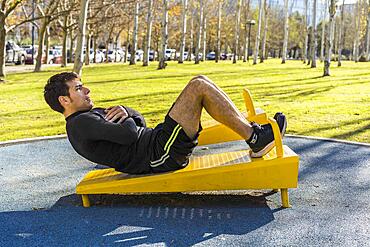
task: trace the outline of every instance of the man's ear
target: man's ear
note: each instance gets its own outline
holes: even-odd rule
[[[59,103],[65,108],[66,106],[70,104],[70,98],[67,96],[59,96],[58,99]]]

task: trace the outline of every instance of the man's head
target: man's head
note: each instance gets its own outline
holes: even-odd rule
[[[89,110],[93,107],[93,103],[90,99],[89,94],[90,90],[83,86],[78,75],[73,72],[63,72],[55,75],[50,78],[45,86],[44,91],[44,96],[45,100],[50,107],[54,110],[64,114],[64,115],[68,115],[78,111],[82,111]]]

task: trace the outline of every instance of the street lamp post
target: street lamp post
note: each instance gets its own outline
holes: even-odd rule
[[[248,43],[247,56],[247,60],[249,63],[249,57],[250,41],[250,36],[251,26],[254,25],[255,25],[255,20],[248,20],[246,24],[249,26],[248,37]]]

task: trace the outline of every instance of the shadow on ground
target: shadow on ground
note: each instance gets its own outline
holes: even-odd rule
[[[113,245],[117,244],[130,246],[144,244],[157,244],[161,243],[167,246],[190,246],[223,234],[244,235],[261,227],[274,220],[274,211],[267,206],[266,197],[269,193],[257,195],[248,195],[244,194],[236,195],[198,195],[181,194],[133,195],[119,196],[115,195],[91,196],[92,201],[96,206],[89,208],[82,208],[79,197],[74,194],[60,198],[53,207],[47,210],[37,209],[30,211],[4,212],[0,214],[1,222],[7,222],[7,233],[2,240],[6,243],[11,243],[15,246],[40,245],[45,246],[65,245],[90,246]]]

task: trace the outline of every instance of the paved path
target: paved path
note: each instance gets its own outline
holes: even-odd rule
[[[74,187],[86,172],[96,167],[76,154],[65,139],[44,141],[0,147],[0,246],[130,246],[134,245],[175,246],[370,246],[370,147],[358,145],[290,137],[283,141],[300,155],[299,188],[290,190],[290,201],[293,207],[289,209],[280,209],[280,196],[269,191],[238,191],[209,193],[109,196],[96,196],[91,198],[95,206],[88,208],[83,208],[79,197],[74,194]],[[234,142],[227,145],[217,145],[210,148],[216,152],[245,148],[244,142]]]

